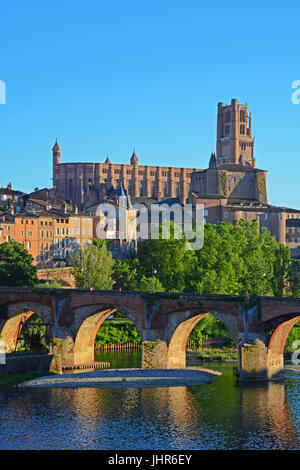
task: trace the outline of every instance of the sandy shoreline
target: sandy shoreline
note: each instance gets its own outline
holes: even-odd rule
[[[100,387],[161,387],[174,386],[195,385],[211,383],[217,375],[221,375],[221,372],[195,367],[183,369],[113,369],[99,370],[88,372],[64,374],[53,376],[45,376],[20,383],[18,387],[46,387],[55,388]]]

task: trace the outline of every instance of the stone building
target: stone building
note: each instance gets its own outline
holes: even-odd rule
[[[53,183],[57,191],[63,194],[66,201],[70,201],[82,211],[86,205],[96,204],[103,201],[110,191],[118,189],[121,183],[130,196],[135,197],[151,197],[159,200],[172,197],[177,198],[184,204],[189,194],[190,186],[190,180],[191,174],[195,169],[142,165],[140,165],[135,150],[130,159],[130,164],[115,164],[107,157],[104,163],[65,163],[61,162],[61,150],[57,141],[52,149],[53,155]]]
[[[242,219],[258,222],[261,228],[268,228],[273,236],[280,242],[290,247],[293,252],[300,250],[300,228],[296,222],[300,217],[300,210],[274,206],[268,203],[267,188],[267,171],[256,167],[256,161],[254,149],[255,140],[252,134],[252,118],[247,105],[238,103],[237,99],[232,99],[230,104],[218,103],[217,114],[217,126],[216,153],[211,154],[208,169],[196,169],[141,165],[135,152],[131,155],[130,164],[113,164],[107,156],[105,163],[62,163],[61,158],[61,150],[57,140],[53,148],[53,187],[66,201],[71,206],[87,213],[91,207],[96,207],[99,203],[112,198],[121,185],[134,202],[151,203],[166,201],[179,202],[182,206],[186,203],[203,203],[205,223],[233,222]]]
[[[43,211],[30,212],[26,211],[15,215],[11,221],[10,234],[10,238],[22,244],[34,258],[34,264],[40,268],[46,267],[65,266],[68,256],[74,253],[77,249],[92,245],[93,233],[93,219],[87,215],[77,214],[54,213]],[[0,226],[6,227],[6,232],[3,231],[3,237],[7,233],[8,222]],[[0,228],[0,238],[2,232]]]
[[[22,192],[17,190],[13,190],[12,188],[12,184],[10,183],[9,182],[6,188],[1,187],[0,190],[0,206],[4,209],[8,209],[12,212],[16,212],[20,211],[21,204],[20,203],[21,197],[25,194]]]
[[[205,223],[217,224],[221,222],[233,222],[241,219],[258,222],[261,229],[267,228],[279,242],[290,247],[292,254],[300,245],[300,226],[298,227],[298,221],[300,224],[300,210],[274,206],[268,203],[267,188],[267,171],[256,168],[256,160],[254,156],[254,139],[252,135],[252,123],[247,106],[238,104],[234,98],[230,105],[218,104],[217,132],[217,153],[211,155],[209,166],[206,170],[192,172],[191,176],[190,193],[187,201],[194,204],[204,204],[204,219]]]

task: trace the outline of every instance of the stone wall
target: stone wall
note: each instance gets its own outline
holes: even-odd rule
[[[25,374],[30,373],[51,372],[56,370],[56,362],[52,354],[44,355],[11,355],[7,354],[5,360],[5,364],[0,364],[0,376],[15,375]]]

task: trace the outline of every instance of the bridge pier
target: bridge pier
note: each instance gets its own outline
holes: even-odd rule
[[[153,341],[144,341],[142,344],[142,369],[178,369],[186,367],[186,353],[185,348],[179,348],[175,351],[169,344],[169,348],[164,340],[160,340]]]
[[[282,377],[283,369],[284,368],[283,355],[280,351],[274,348],[268,348],[263,341],[256,339],[253,345],[245,343],[239,347],[238,351],[239,355],[238,362],[238,377],[240,381],[261,380],[270,380]]]
[[[82,365],[94,363],[94,344],[86,346],[85,344],[85,348],[79,349],[75,347],[75,343],[71,336],[67,336],[66,338],[54,338],[54,355],[58,360],[59,364],[64,368],[71,368]]]

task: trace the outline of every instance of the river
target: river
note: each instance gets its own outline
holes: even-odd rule
[[[222,375],[216,377],[212,383],[207,385],[158,388],[136,388],[20,389],[16,387],[1,387],[0,392],[0,449],[12,450],[17,449],[58,449],[137,450],[257,450],[285,450],[300,449],[300,372],[286,372],[283,380],[269,383],[241,384],[236,382],[233,372],[233,363],[201,363],[201,366],[222,371]],[[139,367],[140,359],[140,351],[129,353],[98,355],[97,360],[110,360],[112,367]]]

